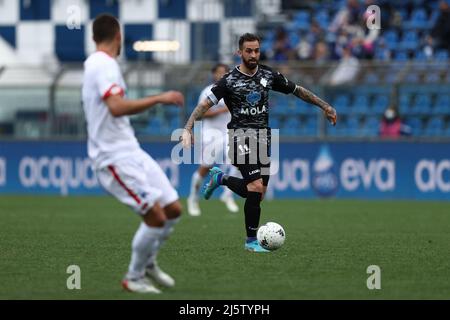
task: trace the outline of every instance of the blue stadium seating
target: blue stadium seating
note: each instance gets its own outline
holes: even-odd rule
[[[422,130],[423,128],[422,121],[421,117],[415,116],[411,116],[406,119],[406,124],[410,126],[412,131],[412,135],[417,136],[423,135],[422,134]]]
[[[354,98],[352,106],[352,111],[356,114],[367,114],[369,111],[369,96],[364,94],[359,94],[354,97]]]
[[[377,137],[379,134],[380,118],[375,116],[371,116],[366,119],[361,134],[365,136],[372,137]]]
[[[359,132],[360,126],[359,118],[356,116],[350,116],[347,121],[347,135],[353,137],[357,136]]]
[[[333,104],[338,111],[342,114],[345,114],[349,112],[350,111],[349,107],[350,103],[350,96],[346,94],[340,94],[342,95],[338,95],[334,100]]]
[[[412,50],[418,47],[419,43],[419,41],[418,36],[416,31],[410,30],[411,31],[407,31],[404,35],[401,42],[399,44],[400,48],[407,50]]]
[[[303,127],[302,130],[302,134],[308,136],[317,136],[318,131],[318,125],[317,116],[311,116],[307,117]]]
[[[297,29],[302,30],[308,30],[310,27],[310,15],[309,11],[300,11],[296,13],[294,17],[294,25]]]
[[[318,23],[321,28],[325,30],[327,29],[330,23],[330,19],[329,14],[326,10],[320,10],[313,16],[314,20]]]
[[[427,14],[424,8],[418,8],[413,11],[411,15],[410,20],[403,23],[403,27],[407,29],[425,29],[429,27]]]
[[[387,30],[383,35],[385,42],[386,46],[390,49],[394,49],[397,48],[399,40],[398,32],[395,30]]]
[[[426,94],[420,94],[415,97],[414,102],[411,109],[411,113],[416,114],[423,115],[427,115],[431,113],[431,100],[430,95]]]
[[[384,111],[388,108],[389,104],[389,98],[388,96],[383,94],[378,94],[374,99],[372,106],[372,110],[376,115],[380,115],[384,113]]]
[[[399,100],[399,105],[398,107],[401,114],[405,114],[409,112],[409,110],[411,103],[411,98],[409,94],[401,94]]]
[[[434,137],[442,135],[442,134],[444,130],[444,120],[440,117],[432,117],[428,121],[423,133],[426,136],[430,136]]]
[[[448,95],[443,94],[437,96],[433,105],[433,112],[434,114],[443,115],[450,115],[450,96]]]

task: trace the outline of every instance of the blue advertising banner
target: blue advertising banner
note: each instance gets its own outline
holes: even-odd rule
[[[273,174],[269,184],[268,196],[276,198],[304,198],[327,197],[373,199],[423,199],[450,200],[450,143],[369,142],[337,142],[327,143],[304,143],[281,143],[279,149],[280,159],[272,163]],[[65,195],[104,194],[97,181],[86,152],[86,143],[80,141],[66,142],[23,142],[1,141],[0,146],[0,193],[9,194],[56,194]],[[172,183],[183,197],[188,196],[191,176],[198,165],[190,164],[176,164],[170,158],[175,143],[143,143],[142,147],[160,164]]]

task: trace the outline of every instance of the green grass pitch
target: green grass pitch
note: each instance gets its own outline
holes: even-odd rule
[[[124,292],[119,283],[128,265],[132,237],[139,223],[139,217],[110,197],[39,197],[0,196],[0,299],[292,299],[450,299],[450,203],[438,202],[359,201],[329,200],[277,200],[264,202],[261,222],[276,221],[285,227],[287,238],[283,248],[269,254],[253,254],[243,250],[244,233],[243,214],[229,214],[218,200],[200,202],[204,215],[194,218],[185,214],[172,237],[163,248],[158,259],[161,267],[176,278],[177,286],[158,295],[138,295]],[[81,269],[81,290],[68,290],[65,283],[70,275],[65,272],[69,265],[78,265]],[[381,290],[368,290],[366,269],[369,265],[378,265],[381,269]]]

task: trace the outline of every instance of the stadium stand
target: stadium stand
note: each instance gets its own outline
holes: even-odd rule
[[[186,109],[181,111],[172,107],[133,118],[138,134],[145,136],[165,136],[180,125],[196,104],[199,91],[209,81],[207,74],[211,63],[220,60],[232,64],[237,60],[233,54],[237,38],[243,31],[258,32],[262,37],[263,62],[278,68],[289,78],[304,84],[332,103],[338,111],[340,121],[338,127],[327,130],[322,126],[318,111],[300,100],[275,94],[271,103],[273,127],[282,129],[280,134],[291,137],[297,136],[320,137],[326,136],[375,138],[382,113],[390,106],[396,107],[404,121],[412,126],[414,137],[450,137],[450,76],[448,42],[444,47],[435,26],[448,11],[448,1],[384,1],[303,1],[290,6],[283,0],[244,1],[240,0],[164,0],[152,1],[130,0],[125,1],[93,0],[87,1],[65,0],[0,1],[0,54],[13,51],[17,54],[8,60],[18,60],[22,65],[6,64],[0,71],[0,133],[27,136],[54,134],[83,136],[85,131],[81,113],[79,86],[83,61],[93,50],[90,27],[92,18],[103,11],[111,13],[122,19],[124,34],[124,55],[121,60],[129,86],[129,95],[137,96],[163,90],[166,83],[174,84],[186,94]],[[359,59],[358,71],[353,81],[337,86],[329,84],[330,76],[340,62],[344,49],[350,49],[352,56]],[[168,39],[179,41],[181,50],[171,53],[138,53],[132,47],[137,40]],[[382,29],[371,34],[365,26],[366,4],[375,4],[381,7]],[[279,30],[286,34],[286,55],[277,55],[274,48]],[[12,125],[16,123],[32,123],[35,118],[37,128],[47,125],[46,129],[25,131],[26,125]],[[68,4],[76,6],[80,11],[67,11]],[[26,94],[17,99],[20,88],[26,88]],[[79,26],[75,26],[77,18],[79,12]],[[8,48],[1,49],[5,42]]]

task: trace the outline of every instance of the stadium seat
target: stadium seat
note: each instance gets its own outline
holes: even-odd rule
[[[440,75],[439,73],[434,71],[430,71],[425,74],[424,81],[427,83],[433,83],[440,82]]]
[[[355,137],[359,135],[359,131],[360,127],[359,122],[359,118],[356,116],[350,116],[347,121],[347,135],[351,137]]]
[[[279,117],[275,116],[271,116],[273,117],[270,117],[269,124],[271,128],[276,129],[280,129],[282,124],[282,123]]]
[[[386,95],[382,94],[378,94],[374,99],[372,106],[372,111],[377,115],[382,115],[389,105],[389,97]]]
[[[429,95],[427,94],[420,94],[415,97],[414,102],[410,111],[412,114],[427,115],[431,113],[431,99]]]
[[[433,117],[428,120],[427,124],[423,133],[425,136],[429,136],[433,137],[440,136],[444,134],[444,121],[442,117],[436,116],[438,117]]]
[[[309,11],[298,11],[294,16],[294,27],[300,30],[308,30],[310,27],[310,15]]]
[[[291,117],[286,120],[282,129],[281,134],[283,134],[283,133],[288,136],[295,136],[300,134],[300,123],[299,119],[295,117]]]
[[[360,95],[356,95],[353,101],[352,108],[353,113],[358,114],[367,114],[369,111],[369,99],[368,95],[358,94]]]
[[[428,26],[428,19],[426,11],[422,8],[417,8],[419,9],[415,9],[412,13],[409,21],[405,21],[403,24],[403,28],[408,29],[426,29]]]
[[[411,116],[406,119],[406,124],[410,126],[412,131],[412,135],[417,136],[423,135],[422,134],[422,130],[423,128],[422,123],[422,119],[419,117],[415,116]]]
[[[390,49],[394,49],[397,48],[399,40],[398,32],[394,30],[387,30],[383,35],[385,42],[386,46]]]
[[[433,112],[434,114],[443,115],[450,115],[450,96],[448,95],[438,95],[435,100],[434,104],[433,105]]]
[[[313,19],[314,18],[322,29],[327,30],[330,23],[329,15],[327,11],[325,10],[320,10],[314,15]]]
[[[419,45],[419,40],[416,31],[407,31],[404,35],[401,42],[399,44],[400,48],[404,49],[405,50],[412,50],[416,49]]]
[[[411,71],[406,74],[403,80],[408,83],[416,83],[420,82],[420,75],[419,73],[415,71]]]
[[[295,112],[296,114],[305,115],[310,113],[312,108],[312,106],[303,100],[301,99],[296,99],[294,100]]]
[[[369,137],[377,137],[379,134],[380,118],[375,116],[369,116],[371,117],[367,117],[362,128],[361,135]]]
[[[435,59],[436,61],[447,62],[449,59],[449,55],[447,50],[438,50],[435,55]]]
[[[399,98],[399,110],[401,114],[405,114],[409,113],[409,111],[411,103],[411,98],[409,94],[401,94]]]
[[[302,134],[306,136],[317,136],[318,132],[318,121],[317,116],[308,116],[304,122],[302,130]]]
[[[333,105],[341,114],[345,114],[349,112],[350,111],[349,107],[350,103],[350,96],[346,94],[342,94],[335,97]]]

